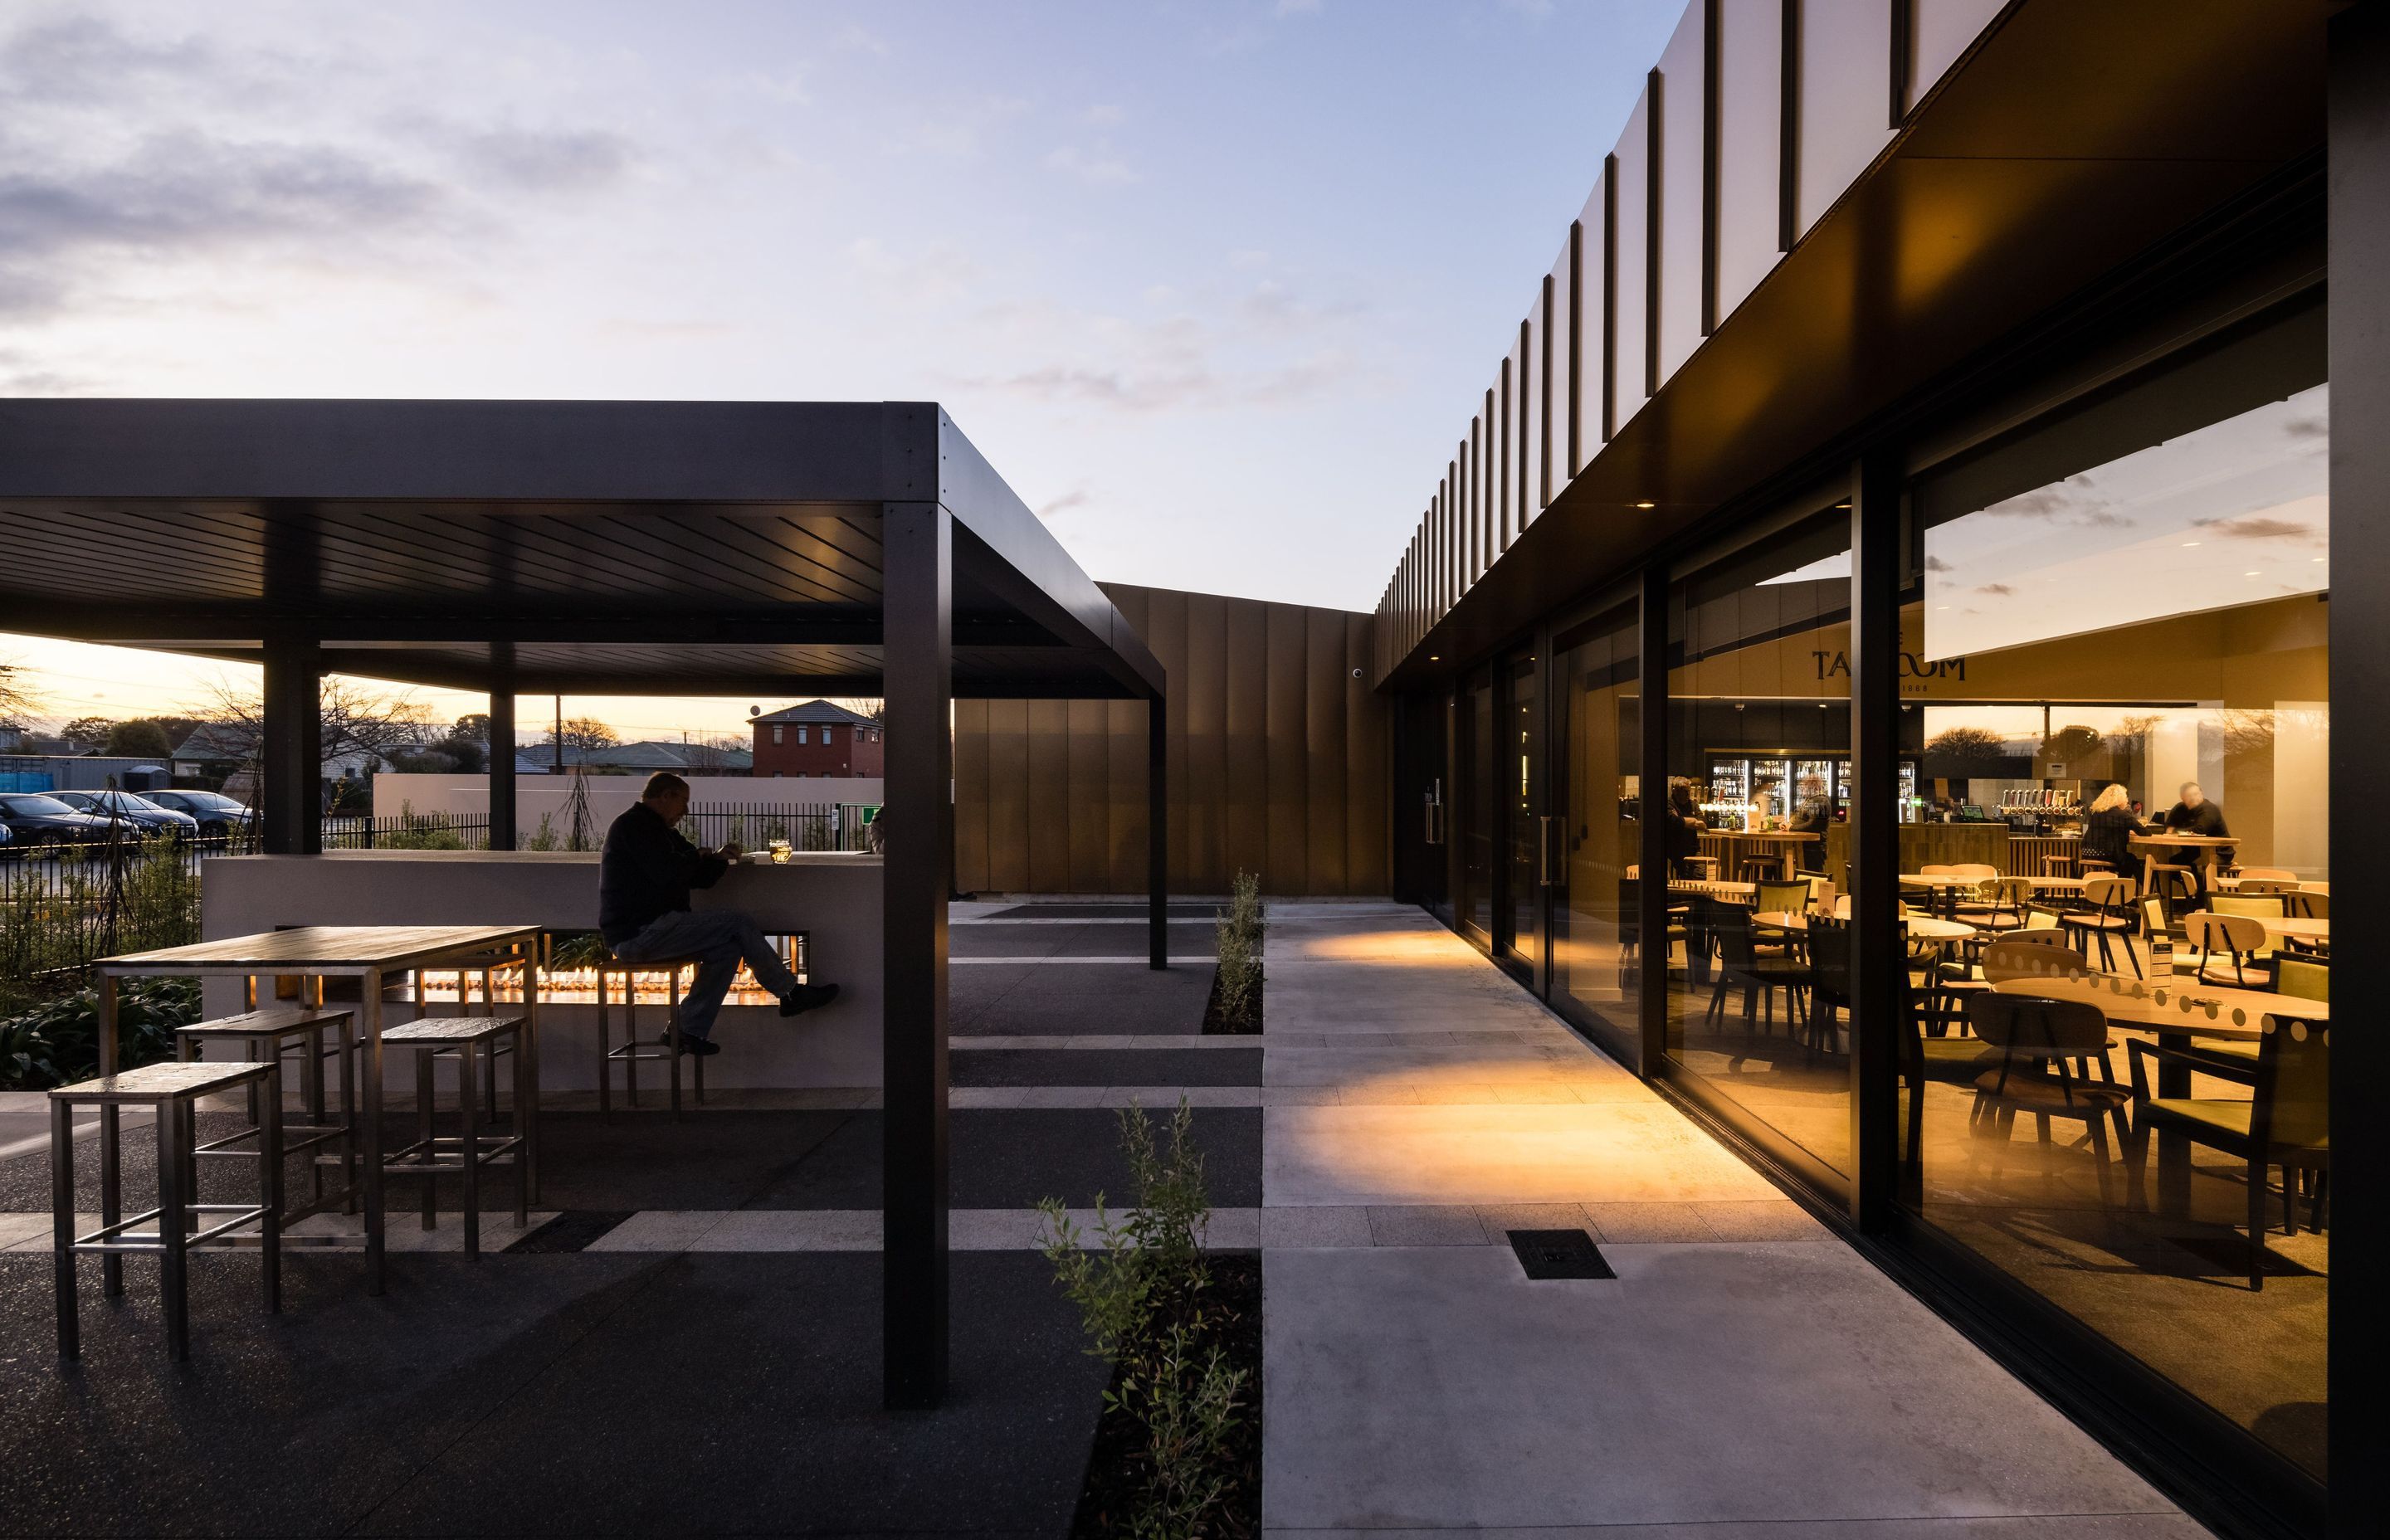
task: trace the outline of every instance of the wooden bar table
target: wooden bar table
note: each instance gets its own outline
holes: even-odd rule
[[[361,1131],[366,1267],[370,1293],[384,1293],[384,1208],[381,1149],[383,983],[389,976],[499,953],[513,953],[524,969],[524,1039],[531,1057],[530,1082],[538,1084],[537,1043],[537,926],[304,926],[99,959],[98,963],[100,1073],[117,1072],[119,1050],[117,980],[155,976],[259,978],[295,976],[313,982],[312,995],[320,1002],[323,979],[350,976],[360,980],[364,1053]],[[535,1193],[537,1185],[536,1117],[525,1117],[525,1178]],[[109,1292],[121,1289],[121,1262],[111,1254],[104,1263]],[[118,1136],[113,1107],[102,1109],[101,1138],[113,1142]],[[103,1191],[103,1208],[114,1213],[120,1195]]]
[[[2140,850],[2144,859],[2142,892],[2153,892],[2153,869],[2162,853],[2176,850],[2190,850],[2195,866],[2205,868],[2210,886],[2216,881],[2215,868],[2220,851],[2242,842],[2234,837],[2201,836],[2167,831],[2155,834],[2137,834],[2128,837],[2128,847]]]

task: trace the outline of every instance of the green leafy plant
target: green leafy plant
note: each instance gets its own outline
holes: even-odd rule
[[[87,988],[55,998],[0,1023],[0,1084],[11,1089],[38,1090],[75,1083],[98,1073],[99,1018],[97,990]],[[199,1020],[200,987],[195,979],[131,979],[121,984],[118,1000],[119,1063],[125,1069],[173,1058],[175,1029]]]
[[[1232,1366],[1219,1342],[1228,1313],[1208,1296],[1212,1279],[1203,1247],[1211,1213],[1201,1150],[1194,1145],[1192,1110],[1183,1097],[1161,1145],[1145,1110],[1135,1105],[1120,1113],[1121,1142],[1136,1191],[1136,1205],[1115,1216],[1098,1195],[1093,1248],[1058,1199],[1042,1201],[1043,1246],[1060,1290],[1080,1310],[1090,1353],[1115,1365],[1115,1380],[1105,1394],[1105,1415],[1123,1427],[1126,1469],[1118,1473],[1132,1495],[1114,1527],[1135,1537],[1208,1535],[1234,1483],[1233,1444],[1243,1419],[1251,1371]]]
[[[563,849],[564,839],[556,829],[553,813],[543,813],[533,831],[523,843],[523,848],[530,851],[551,852]]]

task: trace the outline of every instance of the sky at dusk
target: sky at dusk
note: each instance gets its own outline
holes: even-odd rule
[[[835,4],[439,3],[375,7],[213,0],[209,5],[10,5],[0,32],[0,395],[937,399],[1095,578],[1368,610],[1684,5],[1681,0],[1178,0]],[[0,635],[0,659],[31,668],[49,715],[124,714],[199,701],[225,669]],[[640,737],[734,728],[748,703],[575,701]],[[436,714],[479,708],[469,698],[422,691]]]

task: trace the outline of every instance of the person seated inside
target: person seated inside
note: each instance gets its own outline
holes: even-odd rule
[[[2121,783],[2110,783],[2092,801],[2084,822],[2079,850],[2081,862],[2087,869],[2096,863],[2116,875],[2137,876],[2140,864],[2128,841],[2141,832],[2140,823],[2130,811],[2127,789]]]
[[[2208,838],[2229,838],[2229,830],[2219,804],[2205,800],[2198,782],[2184,782],[2179,789],[2179,801],[2163,816],[2165,829]],[[2210,865],[2229,865],[2234,855],[2232,846],[2215,847],[2178,847],[2168,853],[2168,861],[2190,867],[2201,900],[2205,898]]]
[[[682,1000],[680,1051],[705,1056],[720,1051],[709,1035],[742,959],[764,988],[778,997],[784,1018],[824,1006],[838,997],[838,984],[801,984],[753,920],[739,911],[719,908],[691,912],[690,891],[713,886],[742,853],[734,841],[715,850],[700,850],[676,831],[689,806],[689,788],[684,778],[665,771],[649,778],[639,802],[614,820],[607,832],[600,863],[599,930],[615,958],[633,963],[685,958],[700,960],[690,989]]]

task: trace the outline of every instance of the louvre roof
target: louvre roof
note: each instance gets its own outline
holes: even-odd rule
[[[1094,584],[935,404],[87,400],[0,402],[0,608],[15,631],[254,662],[274,635],[319,640],[326,670],[478,690],[509,654],[520,692],[881,694],[881,520],[888,507],[940,505],[952,516],[953,691],[957,696],[1150,697],[1163,687],[1160,666]]]

